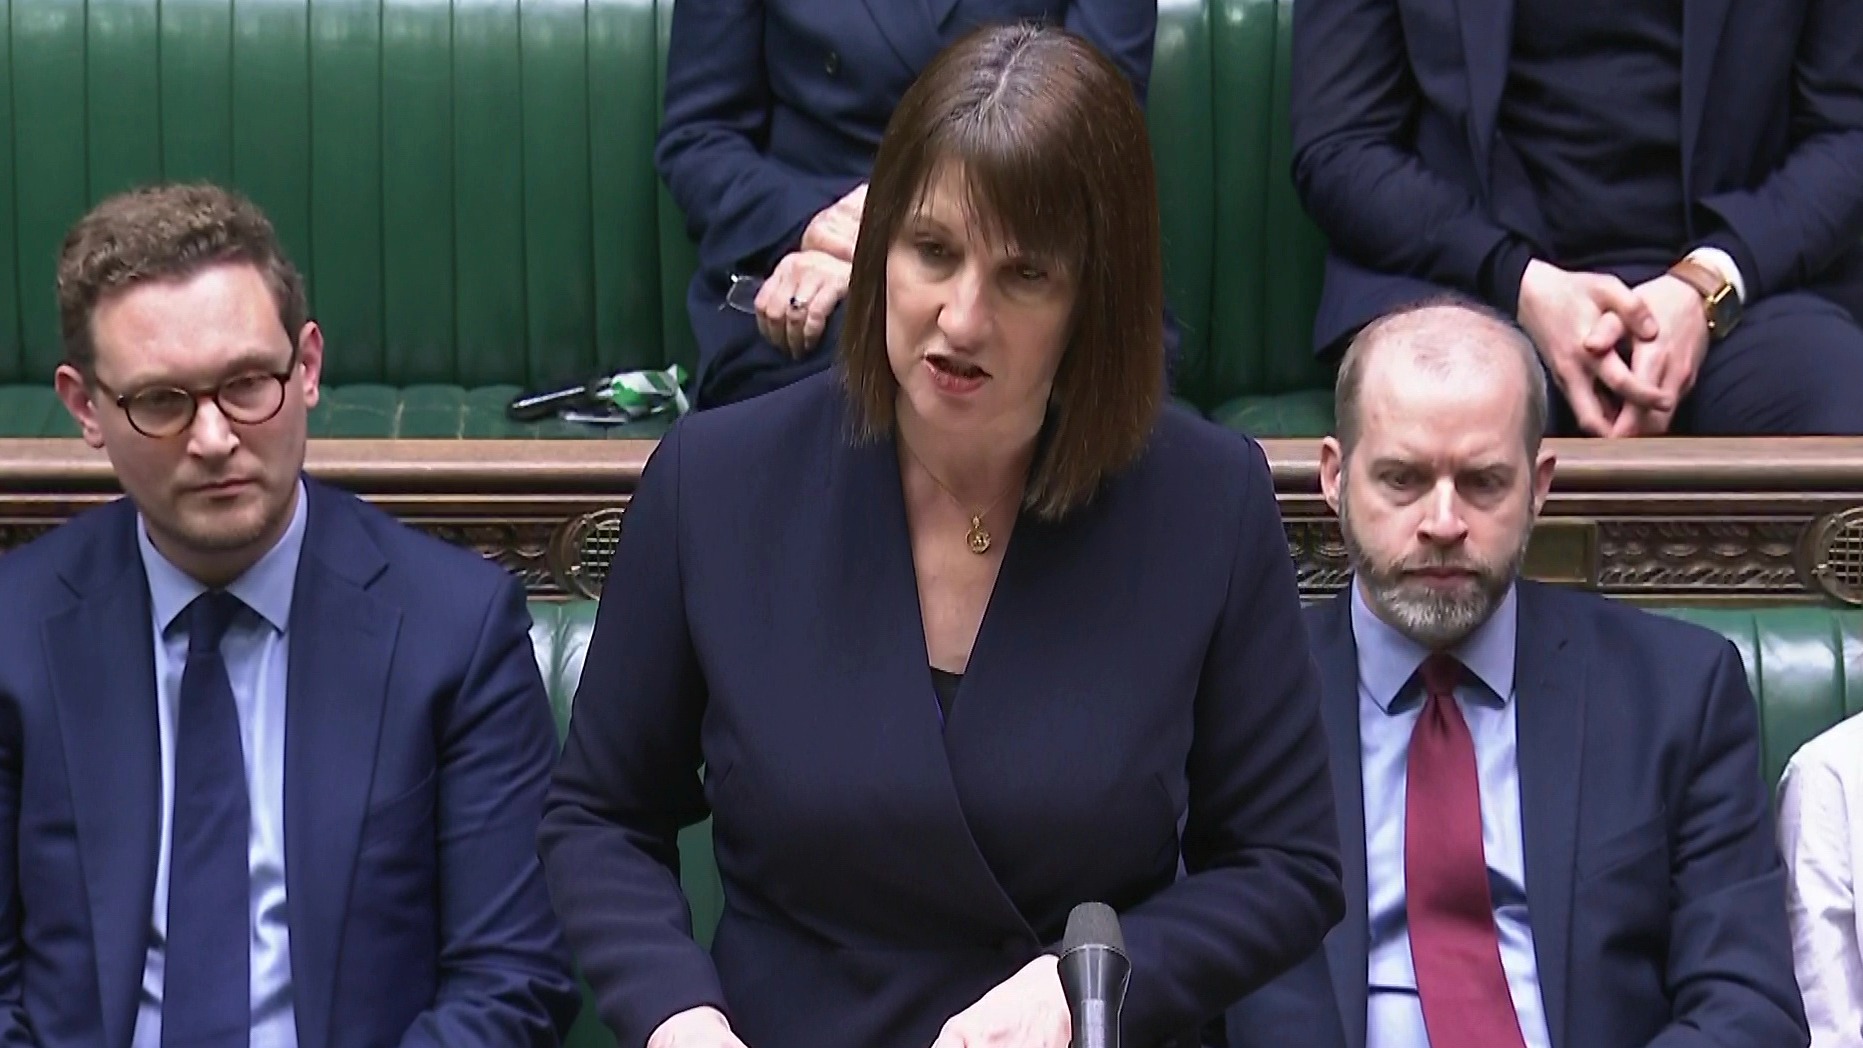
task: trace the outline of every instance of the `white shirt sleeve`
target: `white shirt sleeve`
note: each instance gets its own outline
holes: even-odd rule
[[[1863,1048],[1863,954],[1859,947],[1859,917],[1855,887],[1863,841],[1863,748],[1839,744],[1863,737],[1849,733],[1847,738],[1815,740],[1791,760],[1781,781],[1779,823],[1782,851],[1788,874],[1788,909],[1792,928],[1795,970],[1810,1026],[1812,1048]]]
[[[1687,258],[1707,266],[1721,275],[1724,280],[1733,285],[1734,291],[1743,304],[1747,302],[1746,288],[1743,276],[1732,256],[1722,249],[1710,247],[1700,247],[1688,253]]]

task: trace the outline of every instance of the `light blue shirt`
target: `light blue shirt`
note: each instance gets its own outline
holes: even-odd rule
[[[1352,588],[1352,626],[1358,654],[1359,702],[1367,860],[1369,966],[1367,1048],[1428,1048],[1407,929],[1404,858],[1408,746],[1424,697],[1417,671],[1430,652],[1387,625],[1371,611],[1356,584]],[[1483,845],[1503,967],[1527,1048],[1550,1048],[1527,905],[1517,759],[1515,672],[1517,603],[1511,588],[1491,618],[1452,652],[1467,669],[1455,697],[1471,734],[1478,764]]]
[[[284,863],[283,781],[289,615],[306,522],[306,493],[300,481],[293,518],[278,543],[226,589],[244,603],[222,640],[221,650],[236,703],[244,755],[251,816],[249,846],[251,942],[250,985],[252,1015],[251,1048],[296,1048]],[[131,1048],[160,1048],[177,709],[189,643],[178,617],[206,588],[171,563],[152,545],[144,522],[138,521],[138,540],[152,600],[161,772],[161,827],[150,936]]]

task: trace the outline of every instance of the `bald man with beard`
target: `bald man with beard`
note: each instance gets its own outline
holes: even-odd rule
[[[1322,492],[1338,514],[1354,575],[1347,591],[1306,611],[1322,678],[1348,907],[1318,955],[1230,1010],[1230,1048],[1788,1048],[1809,1043],[1784,912],[1785,884],[1761,769],[1756,708],[1735,648],[1712,632],[1592,595],[1519,579],[1529,535],[1554,478],[1554,453],[1542,447],[1548,393],[1530,341],[1484,306],[1440,299],[1373,322],[1349,347],[1336,385],[1337,432],[1321,445]]]

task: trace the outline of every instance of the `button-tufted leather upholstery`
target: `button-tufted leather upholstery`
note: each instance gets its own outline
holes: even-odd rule
[[[0,51],[13,59],[0,81],[0,436],[73,435],[49,388],[60,355],[52,270],[63,230],[96,199],[143,181],[206,178],[236,185],[264,206],[308,279],[314,314],[327,331],[326,400],[314,413],[315,433],[378,437],[653,435],[660,427],[511,426],[502,406],[516,388],[574,380],[605,371],[694,361],[683,296],[695,258],[680,217],[651,165],[673,0],[94,0],[0,0]],[[1321,242],[1300,211],[1289,181],[1285,110],[1290,0],[1162,0],[1149,108],[1158,165],[1168,290],[1185,332],[1180,391],[1204,411],[1261,435],[1318,435],[1329,422],[1328,377],[1307,351]]]
[[[314,312],[329,334],[327,431],[359,436],[602,435],[596,427],[515,428],[502,422],[503,387],[562,382],[622,368],[691,367],[695,356],[683,299],[695,258],[680,215],[652,168],[672,0],[96,0],[0,0],[0,52],[13,60],[0,82],[0,436],[70,432],[46,399],[50,376],[59,355],[52,272],[61,232],[94,200],[143,180],[209,178],[239,186],[267,209],[308,278]],[[1158,173],[1168,295],[1184,329],[1178,391],[1213,417],[1261,436],[1319,436],[1330,426],[1329,372],[1309,351],[1324,241],[1302,212],[1291,183],[1288,96],[1292,0],[1161,0],[1149,109]],[[435,395],[465,404],[448,423]]]
[[[0,4],[0,52],[12,58],[0,81],[0,435],[70,435],[50,398],[50,377],[60,355],[52,272],[62,232],[90,203],[139,182],[206,178],[236,185],[265,207],[307,278],[314,315],[326,329],[328,402],[317,410],[314,430],[355,436],[611,435],[601,427],[518,427],[504,423],[502,405],[518,387],[572,380],[623,367],[664,367],[657,186],[650,155],[658,120],[657,16],[654,0],[240,0],[7,1]]]

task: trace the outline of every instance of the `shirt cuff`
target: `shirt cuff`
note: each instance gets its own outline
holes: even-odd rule
[[[1748,299],[1744,278],[1732,255],[1728,252],[1716,247],[1699,247],[1689,253],[1687,259],[1709,267],[1732,285],[1742,304]]]

